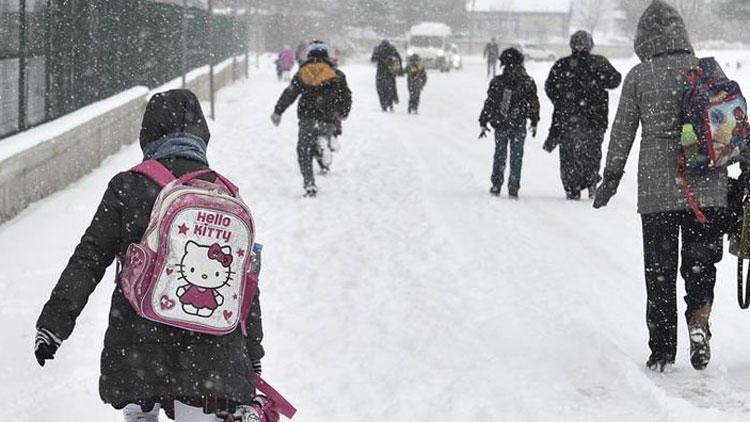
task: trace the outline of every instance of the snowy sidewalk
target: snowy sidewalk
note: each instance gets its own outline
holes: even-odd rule
[[[259,241],[264,244],[262,293],[266,351],[264,373],[300,410],[298,421],[359,421],[488,420],[495,421],[600,420],[605,421],[746,420],[750,411],[750,318],[734,304],[734,259],[726,258],[720,268],[713,331],[714,360],[705,372],[694,372],[688,363],[685,327],[680,327],[680,347],[675,374],[659,375],[646,372],[643,363],[648,356],[639,218],[635,211],[635,153],[618,196],[603,211],[593,211],[590,201],[565,202],[558,176],[558,157],[541,151],[552,108],[544,99],[539,137],[527,139],[520,201],[487,195],[494,143],[478,139],[477,119],[487,86],[480,64],[450,74],[430,73],[419,116],[406,115],[405,80],[398,80],[402,103],[395,114],[382,114],[375,98],[374,69],[364,65],[345,66],[354,97],[352,116],[344,125],[343,151],[335,156],[331,175],[319,177],[320,197],[304,200],[296,158],[296,110],[288,110],[280,128],[273,128],[268,117],[284,85],[277,82],[268,61],[247,80],[220,92],[209,150],[210,163],[237,183],[255,211]],[[72,336],[43,370],[37,367],[32,352],[35,319],[91,216],[111,176],[137,162],[141,153],[135,144],[106,161],[103,166],[73,186],[36,204],[0,229],[3,265],[0,286],[10,295],[0,314],[3,321],[0,376],[0,420],[119,421],[119,415],[99,401],[97,390],[98,361],[113,285],[111,270],[91,298]],[[551,63],[532,63],[528,68],[544,98],[542,87]],[[625,74],[632,62],[614,63]]]

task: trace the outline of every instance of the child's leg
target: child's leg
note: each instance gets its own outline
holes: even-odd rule
[[[175,422],[219,422],[219,419],[213,414],[204,414],[202,408],[189,406],[180,402],[175,399]]]
[[[155,405],[151,412],[143,412],[140,406],[135,404],[128,404],[123,410],[124,422],[158,422],[159,418],[159,412],[160,408],[158,404]]]

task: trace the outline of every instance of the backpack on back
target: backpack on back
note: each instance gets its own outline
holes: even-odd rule
[[[257,287],[258,277],[250,271],[254,241],[254,223],[249,209],[239,196],[237,188],[222,176],[210,169],[194,172],[176,179],[159,161],[149,160],[131,169],[150,178],[162,187],[153,208],[149,224],[141,242],[130,245],[123,260],[119,279],[125,296],[139,315],[150,320],[183,329],[211,335],[231,334],[240,324],[243,334],[247,335],[246,323]],[[217,176],[215,182],[207,182],[198,178],[211,172]]]
[[[748,136],[750,129],[747,118],[747,104],[738,84],[725,76],[715,59],[711,58],[699,59],[699,67],[690,69],[685,76],[689,86],[683,95],[681,117],[682,125],[681,142],[682,150],[679,157],[677,179],[688,202],[698,221],[705,224],[706,218],[700,210],[687,182],[686,174],[703,175],[716,170],[725,168],[737,162],[746,160],[750,151]]]

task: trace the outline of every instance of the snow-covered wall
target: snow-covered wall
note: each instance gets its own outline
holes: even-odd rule
[[[65,187],[97,167],[103,159],[117,151],[123,146],[135,142],[138,138],[142,115],[151,93],[181,87],[181,79],[179,78],[152,90],[146,87],[136,87],[114,96],[92,104],[55,120],[0,141],[0,223],[11,219],[31,203]],[[244,74],[244,56],[233,59],[229,59],[216,66],[214,81],[216,90],[228,85]],[[210,91],[209,66],[204,66],[187,74],[186,86],[195,92],[202,101],[209,100]]]

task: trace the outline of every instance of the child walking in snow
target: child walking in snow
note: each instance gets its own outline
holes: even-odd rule
[[[261,342],[263,337],[259,299],[255,294],[247,324],[247,337],[238,330],[225,335],[207,335],[155,322],[138,315],[125,296],[121,272],[115,285],[101,359],[100,396],[103,401],[124,412],[125,421],[157,421],[160,407],[178,421],[216,421],[216,412],[233,412],[252,402],[256,389],[251,373],[260,373],[264,352]],[[54,357],[62,342],[71,335],[77,318],[108,267],[116,258],[123,259],[130,244],[139,244],[149,224],[152,209],[161,189],[157,182],[141,173],[132,170],[119,173],[112,178],[90,225],[86,230],[38,318],[35,357],[41,366]],[[144,160],[155,160],[175,178],[200,170],[208,169],[206,150],[210,135],[198,98],[188,90],[175,90],[157,94],[151,98],[144,114],[140,137]],[[195,253],[194,260],[208,260],[215,268],[224,270],[229,278],[230,264],[240,258],[230,256],[228,247],[215,244]],[[174,299],[171,304],[163,302],[163,309],[180,308],[181,304]],[[200,177],[212,182],[218,176],[208,173]],[[214,295],[219,302],[232,299]]]
[[[527,74],[523,65],[524,57],[517,49],[509,48],[501,52],[500,61],[504,73],[492,79],[488,92],[488,96],[479,119],[481,130],[480,138],[485,137],[490,123],[495,130],[495,139],[496,143],[490,193],[499,197],[504,180],[504,174],[508,152],[508,146],[510,146],[510,171],[508,183],[508,196],[517,200],[520,186],[524,142],[526,135],[526,121],[529,120],[532,136],[536,137],[536,130],[539,119],[539,104],[535,81]]]
[[[318,157],[322,173],[328,173],[332,160],[332,150],[337,144],[331,140],[340,129],[341,120],[346,119],[351,109],[351,94],[344,73],[335,67],[329,57],[329,46],[321,41],[315,41],[309,45],[308,58],[301,66],[289,85],[280,96],[271,116],[272,123],[277,126],[281,123],[281,115],[300,97],[298,104],[299,129],[297,151],[300,170],[303,175],[304,197],[315,197],[318,191],[313,170],[313,158]]]
[[[409,100],[408,113],[418,114],[418,109],[420,102],[421,91],[422,91],[427,82],[427,73],[421,59],[418,55],[414,54],[408,58],[408,65],[406,69],[407,79],[407,84],[410,96]]]

